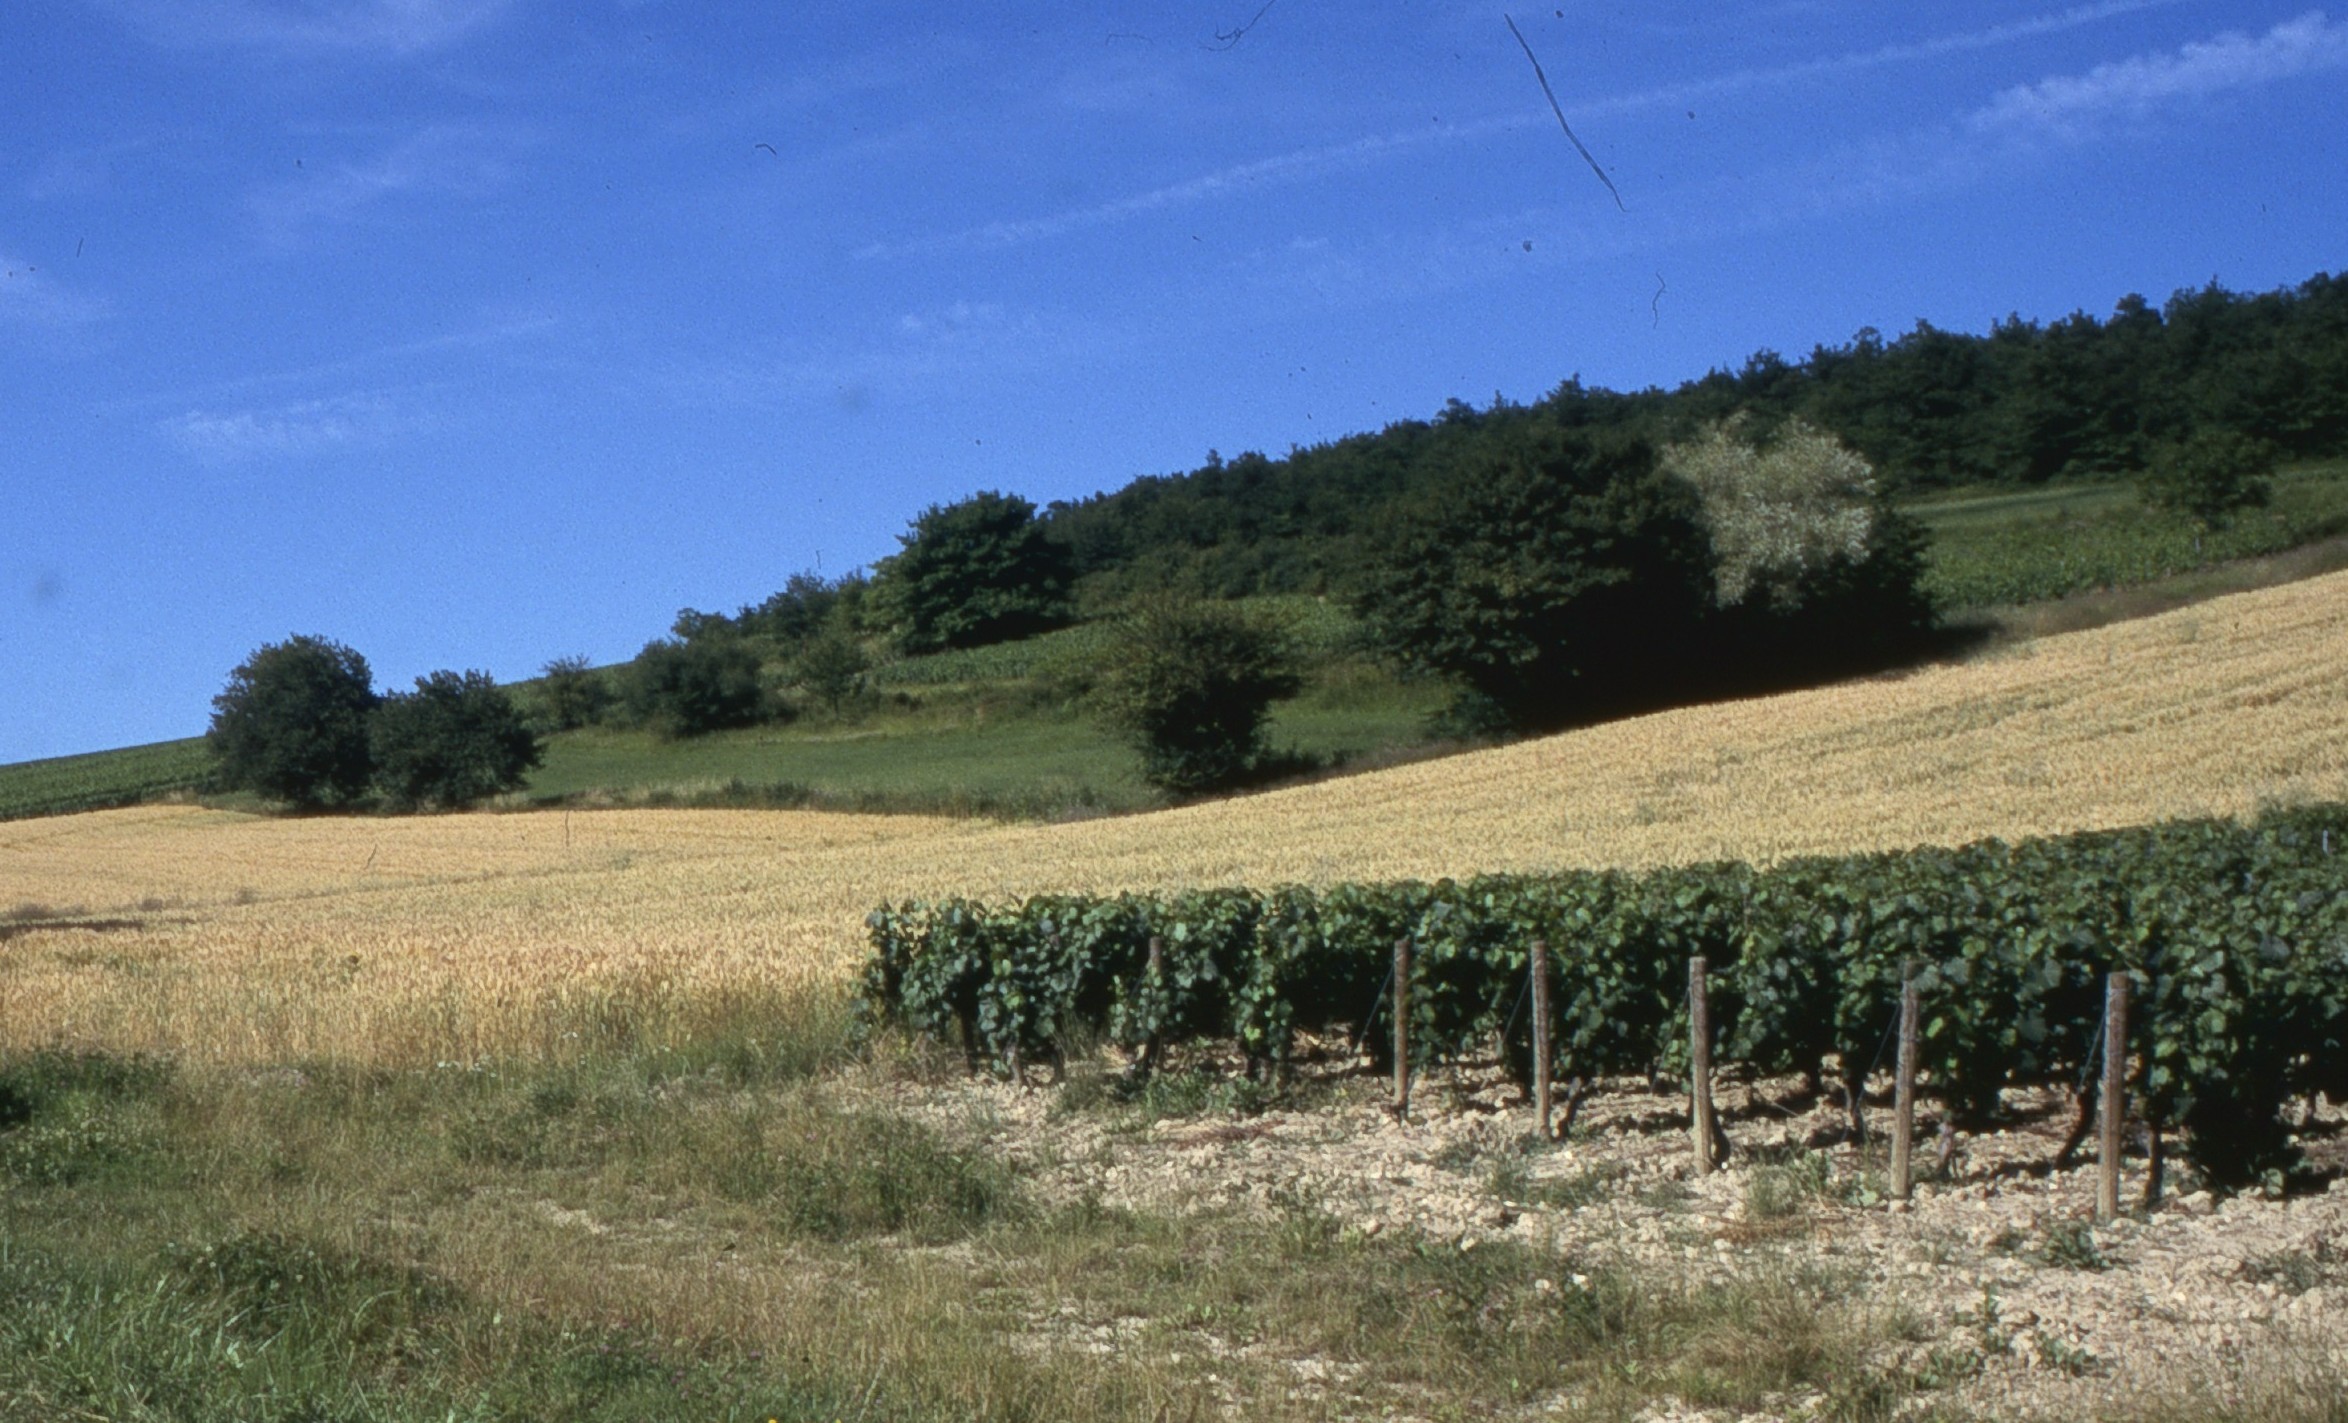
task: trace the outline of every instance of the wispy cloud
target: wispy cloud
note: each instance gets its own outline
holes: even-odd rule
[[[1027,219],[996,221],[955,231],[901,241],[870,243],[854,254],[866,259],[977,247],[1005,247],[1049,238],[1151,212],[1186,206],[1268,181],[1293,181],[1407,151],[1519,126],[1523,120],[1513,118],[1447,126],[1434,131],[1371,136],[1345,143],[1298,150],[1237,165],[1114,200]]]
[[[511,0],[276,0],[216,0],[203,4],[187,4],[180,0],[112,0],[107,6],[136,28],[161,42],[192,47],[402,57],[442,48],[486,26],[511,6]]]
[[[2137,13],[2182,4],[2186,0],[2105,0],[2095,3],[1973,31],[1894,44],[1769,67],[1740,70],[1671,85],[1602,98],[1573,108],[1577,117],[1669,107],[1767,88],[1779,88],[1827,77],[1940,58],[2072,30]]]
[[[1291,243],[1285,250],[1256,253],[1233,275],[1272,302],[1302,294],[1324,305],[1353,305],[1445,290],[1537,267],[1557,268],[1839,220],[1852,213],[1980,185],[2059,144],[2066,147],[2107,140],[2114,122],[2154,119],[2220,93],[2252,90],[2301,76],[2348,67],[2348,28],[2313,12],[2254,37],[2231,33],[2004,90],[1983,105],[1909,132],[1854,142],[1770,167],[1645,191],[1635,226],[1549,208],[1457,219],[1434,230]],[[1531,250],[1516,235],[1543,233]]]
[[[1743,209],[1736,227],[1754,231],[1815,220],[1894,201],[1971,187],[2055,148],[2078,149],[2110,138],[2117,127],[2167,117],[2220,94],[2261,89],[2299,76],[2348,67],[2348,29],[2312,12],[2254,37],[2235,32],[2099,65],[2081,74],[2054,76],[1999,92],[1986,103],[1927,128],[1852,144],[1768,174],[1717,185],[1709,200],[1725,210]]]
[[[432,126],[369,158],[337,163],[323,162],[295,179],[271,184],[253,193],[247,202],[267,238],[280,245],[295,242],[311,227],[337,225],[356,220],[383,204],[405,196],[438,194],[473,195],[501,186],[508,177],[517,140],[511,134],[466,126]]]
[[[1228,167],[1116,199],[1023,219],[1008,219],[907,239],[869,243],[855,255],[870,259],[976,248],[1001,248],[1047,239],[1149,213],[1187,206],[1269,183],[1302,181],[1319,175],[1545,122],[1545,115],[1529,112],[1470,120],[1300,149]],[[1747,69],[1668,86],[1601,98],[1570,106],[1573,118],[1674,107],[1694,101],[1995,47],[2184,2],[2180,0],[2102,0],[2054,13],[1987,28],[1765,68]]]
[[[901,315],[896,322],[896,330],[903,336],[942,345],[1033,331],[1038,323],[1032,314],[1012,315],[1000,303],[958,301],[947,305]]]
[[[542,312],[490,311],[478,324],[431,336],[368,347],[340,357],[299,366],[266,370],[100,402],[99,408],[151,419],[156,411],[184,408],[194,413],[219,405],[245,406],[278,392],[273,411],[300,410],[307,405],[286,400],[284,395],[297,390],[384,384],[401,379],[390,368],[410,364],[424,382],[443,377],[448,369],[444,362],[423,359],[463,352],[501,348],[540,338],[563,328],[562,319]],[[306,402],[323,407],[335,404],[331,399]],[[168,428],[184,416],[161,422]]]
[[[162,422],[161,429],[172,442],[207,463],[238,463],[268,458],[304,456],[346,446],[374,443],[432,427],[435,421],[379,393],[299,402],[267,408],[189,410]]]
[[[1075,361],[1096,358],[1124,338],[1092,322],[988,301],[965,300],[907,312],[826,345],[788,350],[744,351],[679,360],[650,374],[648,382],[668,399],[687,406],[756,406],[783,399],[828,398],[856,410],[925,387],[1061,368]]]
[[[2139,56],[2097,67],[2083,75],[2055,77],[2007,90],[1966,118],[1966,128],[1977,134],[2042,134],[2062,138],[2090,137],[2111,119],[2139,118],[2167,105],[2230,91],[2256,88],[2303,75],[2348,67],[2348,25],[2332,23],[2322,12],[2310,12],[2257,36],[2231,32],[2166,53]]]

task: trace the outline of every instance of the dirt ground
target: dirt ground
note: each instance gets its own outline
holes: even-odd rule
[[[1959,1137],[1941,1169],[1929,1105],[1918,1131],[1919,1183],[1909,1204],[1883,1199],[1891,1111],[1871,1104],[1869,1141],[1851,1141],[1840,1102],[1802,1098],[1797,1081],[1725,1082],[1717,1097],[1734,1151],[1720,1171],[1694,1174],[1684,1095],[1655,1093],[1642,1081],[1607,1081],[1584,1102],[1570,1142],[1539,1146],[1524,1095],[1491,1067],[1438,1070],[1417,1084],[1407,1122],[1388,1111],[1386,1084],[1357,1068],[1326,1064],[1309,1069],[1298,1107],[1156,1116],[1112,1106],[1071,1110],[1062,1089],[948,1076],[880,1087],[900,1109],[1025,1162],[1046,1193],[1162,1212],[1233,1206],[1271,1211],[1304,1199],[1358,1233],[1412,1232],[1465,1249],[1508,1237],[1556,1255],[1561,1279],[1592,1261],[1684,1280],[1723,1276],[1768,1260],[1829,1269],[1908,1322],[1886,1337],[1884,1367],[1931,1383],[1931,1399],[1979,1417],[2087,1419],[2180,1391],[2214,1397],[2278,1367],[2348,1367],[2348,1112],[2322,1107],[2302,1135],[2309,1156],[2330,1178],[2280,1199],[2211,1196],[2173,1152],[2162,1201],[2145,1208],[2144,1133],[2134,1129],[2119,1219],[2097,1226],[2092,1136],[2072,1169],[2052,1169],[2074,1111],[2066,1095],[2012,1093],[2002,1129]],[[1760,1418],[1802,1414],[1809,1400],[1796,1398]],[[1722,1416],[1662,1411],[1659,1420]],[[1563,1397],[1542,1412],[1570,1413]]]

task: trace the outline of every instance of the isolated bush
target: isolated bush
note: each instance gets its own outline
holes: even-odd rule
[[[899,538],[903,550],[878,564],[873,591],[901,649],[911,654],[1021,638],[1065,623],[1071,615],[1072,558],[1067,547],[1050,536],[1029,500],[984,491],[956,504],[930,507]]]
[[[872,661],[857,640],[835,629],[813,633],[802,642],[791,664],[792,679],[811,697],[822,703],[835,716],[864,692]]]
[[[1282,630],[1232,604],[1158,594],[1141,602],[1122,618],[1092,695],[1103,720],[1141,752],[1144,778],[1163,789],[1185,794],[1221,788],[1244,779],[1257,768],[1264,753],[1263,732],[1272,702],[1296,695],[1302,685]]]
[[[1635,440],[1560,434],[1467,460],[1440,485],[1398,505],[1369,558],[1353,602],[1381,655],[1406,670],[1454,678],[1520,728],[1554,725],[1656,697],[1685,670],[1684,659],[1711,600],[1712,565],[1693,488],[1658,473],[1653,447]]]
[[[611,704],[613,696],[609,681],[583,656],[557,658],[543,666],[541,682],[541,699],[548,720],[554,730],[572,730],[599,722]]]
[[[1701,498],[1703,521],[1713,549],[1716,601],[1730,607],[1753,597],[1781,607],[1799,603],[1810,575],[1832,563],[1863,561],[1872,546],[1879,512],[1874,474],[1866,460],[1826,432],[1794,418],[1767,443],[1756,440],[1744,416],[1713,424],[1696,441],[1666,446],[1660,460],[1667,471],[1687,481]]]
[[[205,738],[218,763],[217,780],[226,788],[251,790],[269,798],[305,807],[355,799],[366,790],[372,771],[368,724],[377,701],[366,660],[351,648],[319,637],[296,635],[284,643],[265,645],[232,671],[225,689],[213,699],[214,713]]]
[[[1936,620],[1923,586],[1926,538],[1920,525],[1891,508],[1866,460],[1831,434],[1795,417],[1765,440],[1740,416],[1712,425],[1694,441],[1664,447],[1662,467],[1696,490],[1714,561],[1713,599],[1720,616],[1710,631],[1718,673],[1766,681],[1794,679],[1814,672],[1879,663],[1911,648]]]
[[[2223,528],[2242,510],[2264,507],[2272,497],[2271,477],[2277,462],[2277,451],[2267,442],[2226,429],[2210,429],[2156,449],[2137,484],[2146,503],[2156,509],[2188,519],[2205,531]]]
[[[417,679],[415,692],[387,696],[374,711],[370,728],[375,784],[387,802],[402,809],[427,805],[454,808],[519,787],[542,758],[541,746],[507,692],[485,672],[438,671]]]
[[[759,680],[760,663],[754,652],[737,637],[714,637],[688,641],[665,639],[649,642],[627,669],[626,702],[633,719],[669,736],[690,736],[757,723],[765,713],[766,699]]]

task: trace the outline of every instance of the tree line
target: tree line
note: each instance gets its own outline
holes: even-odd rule
[[[1364,627],[1362,650],[1404,674],[1443,680],[1454,692],[1436,730],[1466,737],[1548,730],[1653,708],[1791,686],[1897,664],[1932,645],[1938,613],[1922,589],[1924,534],[1893,507],[1869,462],[1830,433],[1795,415],[1768,432],[1743,414],[1661,447],[1628,431],[1554,431],[1469,444],[1448,479],[1398,498],[1363,545],[1343,596]],[[529,718],[484,673],[432,673],[411,693],[377,698],[356,652],[315,637],[264,648],[232,674],[210,732],[224,781],[302,806],[375,798],[393,808],[460,805],[516,787],[539,759],[538,733],[612,722],[683,738],[819,711],[848,717],[868,698],[873,658],[983,645],[1049,630],[1077,617],[1070,551],[1031,502],[991,492],[925,511],[872,575],[794,575],[777,594],[730,615],[687,609],[626,666],[606,671],[574,658],[548,663]],[[1272,706],[1303,689],[1302,667],[1283,627],[1239,603],[1178,588],[1129,592],[1084,689],[1091,714],[1134,748],[1149,782],[1178,795],[1218,790],[1307,768],[1266,741]],[[2258,496],[2264,452],[2225,432],[2208,432],[2153,465],[2147,490],[2195,518],[2216,519]]]
[[[390,809],[455,808],[513,789],[543,760],[540,740],[508,693],[485,672],[437,671],[416,679],[414,691],[379,695],[365,658],[347,645],[299,634],[282,643],[264,645],[233,670],[217,698],[206,739],[217,761],[216,782],[305,809],[353,805],[371,798]]]
[[[1440,414],[1270,458],[1254,452],[1049,509],[996,490],[928,508],[910,522],[894,555],[839,577],[797,572],[772,596],[729,614],[686,609],[624,667],[600,670],[575,657],[547,663],[528,718],[480,673],[433,673],[412,692],[377,699],[354,652],[313,637],[263,649],[233,675],[211,734],[225,780],[303,806],[373,796],[389,806],[460,805],[520,784],[542,733],[613,723],[683,738],[805,715],[856,716],[875,702],[870,675],[879,661],[1024,638],[1086,618],[1114,618],[1118,634],[1087,688],[1091,713],[1135,747],[1148,780],[1179,795],[1232,786],[1288,766],[1264,739],[1271,706],[1304,684],[1283,629],[1230,603],[1248,594],[1314,592],[1343,600],[1366,626],[1363,651],[1405,674],[1440,678],[1455,690],[1438,730],[1467,735],[1545,730],[1654,707],[1801,684],[1895,664],[1931,645],[1939,614],[1921,590],[1925,537],[1892,496],[1962,482],[2132,476],[2151,505],[2209,528],[2264,500],[2276,459],[2348,452],[2348,281],[2320,275],[2293,289],[2242,297],[2213,284],[2155,307],[2130,295],[2108,320],[2004,321],[1983,337],[1918,326],[1889,342],[1872,330],[1793,363],[1770,351],[1672,390],[1615,393],[1569,380],[1533,404],[1449,402]],[[309,713],[247,715],[258,688],[298,662]]]
[[[1395,498],[1377,529],[1364,531],[1340,594],[1366,627],[1365,651],[1406,674],[1441,678],[1457,690],[1442,729],[1467,735],[1544,730],[1663,704],[1793,683],[1894,661],[1924,646],[1937,620],[1921,590],[1923,534],[1892,508],[1869,463],[1830,434],[1795,416],[1770,429],[1742,417],[1714,424],[1687,441],[1659,445],[1628,429],[1545,427],[1481,431],[1458,443],[1443,477]],[[620,676],[638,718],[687,734],[777,714],[756,701],[761,663],[811,689],[834,667],[845,676],[834,702],[854,696],[863,648],[909,656],[1030,636],[1093,612],[1112,620],[1116,633],[1088,680],[1090,709],[1139,754],[1146,779],[1177,794],[1219,789],[1295,766],[1265,743],[1270,707],[1303,687],[1296,655],[1281,627],[1196,585],[1139,586],[1088,610],[1076,573],[1079,557],[1051,514],[1016,496],[989,492],[923,512],[874,571],[829,582],[803,573],[774,597],[729,616],[688,610]],[[725,704],[726,715],[681,712]]]
[[[1139,478],[1112,492],[1050,507],[1049,526],[1070,547],[1075,579],[1101,603],[1135,587],[1182,585],[1220,596],[1340,591],[1363,563],[1371,536],[1397,502],[1450,481],[1494,448],[1532,446],[1569,434],[1617,433],[1670,444],[1742,414],[1764,433],[1796,417],[1834,436],[1867,461],[1891,495],[1977,483],[2030,485],[2057,478],[2135,478],[2212,432],[2265,442],[2283,459],[2348,454],[2348,279],[2319,274],[2296,287],[2246,296],[2212,285],[2176,293],[2160,307],[2130,294],[2102,321],[2081,311],[2048,324],[2009,316],[1984,336],[1942,330],[1926,322],[1890,339],[1872,328],[1794,361],[1770,349],[1670,390],[1615,392],[1570,379],[1529,405],[1497,397],[1484,409],[1453,398],[1438,415],[1271,456],[1251,451],[1227,460],[1215,452],[1191,471]]]

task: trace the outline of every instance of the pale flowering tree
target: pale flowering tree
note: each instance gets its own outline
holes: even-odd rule
[[[1884,517],[1874,474],[1868,462],[1829,433],[1795,418],[1765,443],[1752,438],[1743,415],[1710,426],[1695,441],[1665,447],[1663,466],[1696,488],[1716,559],[1715,595],[1722,608],[1756,600],[1784,612],[1800,605],[1809,586],[1830,567],[1863,564],[1876,551]]]

